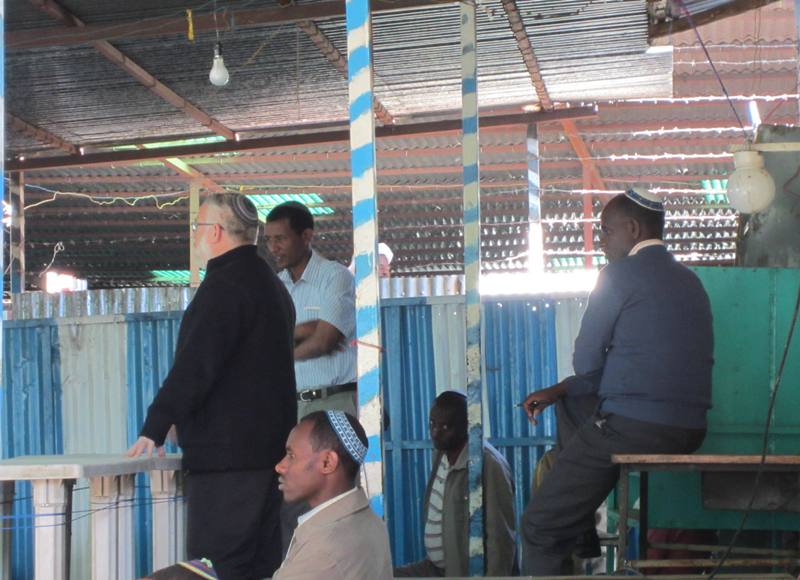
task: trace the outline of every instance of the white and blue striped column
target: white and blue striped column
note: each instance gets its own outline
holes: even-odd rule
[[[469,440],[469,460],[468,464],[470,531],[469,548],[469,572],[471,576],[482,576],[484,572],[483,527],[482,456],[483,437],[482,415],[481,334],[481,304],[479,286],[481,266],[481,247],[478,114],[476,34],[476,9],[474,3],[462,2],[460,6],[462,65],[462,110],[463,132],[462,146],[464,191],[464,252],[466,293],[467,383]]]
[[[5,76],[4,72],[5,64],[5,52],[4,33],[5,29],[4,16],[4,0],[0,0],[0,137],[0,177],[5,177],[4,166],[5,153],[4,149],[5,141]],[[0,530],[0,579],[10,579],[11,569],[11,531]],[[14,492],[13,482],[11,485],[0,483],[0,500],[7,502],[13,498]],[[0,311],[0,377],[6,377],[3,373],[3,354],[4,350],[3,339],[4,315]],[[2,249],[4,245],[4,227],[0,227],[0,273],[5,271],[4,257]],[[0,516],[10,516],[12,503],[0,503]],[[5,179],[0,179],[0,200],[5,200]],[[3,396],[4,387],[0,384],[0,414],[2,414]],[[6,448],[2,430],[0,428],[0,449]],[[4,276],[0,275],[0,297],[3,296]],[[4,525],[0,527],[8,527],[7,522],[10,520],[1,520]],[[4,217],[2,208],[0,203],[0,219]]]
[[[356,312],[359,418],[370,442],[365,465],[366,489],[373,509],[379,516],[384,517],[382,458],[382,403],[380,391],[380,367],[381,353],[379,289],[377,271],[377,200],[375,131],[373,111],[373,82],[370,10],[369,0],[347,0],[346,5],[350,126],[354,251],[355,256]]]

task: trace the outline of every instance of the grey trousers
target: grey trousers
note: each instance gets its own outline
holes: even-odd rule
[[[523,547],[523,575],[545,576],[571,573],[570,557],[577,537],[594,527],[594,513],[614,487],[619,477],[619,467],[611,463],[612,454],[675,454],[692,453],[700,446],[705,436],[705,429],[687,429],[639,421],[618,415],[596,412],[585,422],[569,440],[564,441],[552,470],[544,479],[535,497],[529,502],[521,519],[521,532]]]

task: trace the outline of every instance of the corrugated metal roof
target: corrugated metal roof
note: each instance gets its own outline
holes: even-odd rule
[[[557,99],[570,90],[579,99],[587,89],[603,96],[598,117],[575,122],[607,186],[615,190],[639,181],[660,188],[699,190],[701,179],[726,177],[732,166],[730,158],[690,158],[699,154],[720,154],[742,139],[734,117],[692,36],[676,35],[674,88],[671,56],[647,54],[645,2],[627,0],[596,3],[518,1],[551,95]],[[146,284],[150,269],[186,269],[188,260],[188,178],[156,161],[103,168],[75,168],[26,173],[28,186],[27,204],[49,200],[53,190],[122,197],[158,193],[158,204],[176,203],[158,210],[153,199],[139,200],[134,207],[101,207],[85,199],[60,197],[28,211],[28,269],[36,274],[52,260],[55,242],[63,241],[66,249],[55,257],[54,267],[74,270],[95,285]],[[226,58],[235,80],[223,90],[212,89],[206,81],[211,36],[202,34],[192,46],[180,36],[154,40],[126,39],[116,43],[201,105],[236,128],[255,128],[265,124],[325,123],[345,119],[346,82],[301,32],[288,25],[225,32]],[[460,272],[462,261],[460,137],[454,134],[383,138],[378,141],[379,235],[395,249],[394,274]],[[456,116],[460,104],[457,6],[451,5],[375,16],[376,93],[394,115],[413,114],[414,120]],[[339,142],[240,154],[208,155],[184,160],[226,188],[247,193],[316,193],[334,213],[318,219],[317,244],[324,254],[349,263],[352,245],[348,144]],[[81,86],[71,85],[69,54],[90,65],[95,57],[85,48],[9,51],[10,70],[34,76],[35,98],[47,91],[49,80],[36,67],[37,59],[54,60],[43,67],[55,80],[56,91],[45,102],[64,127],[83,122],[81,138],[102,142],[106,130],[132,138],[140,135],[130,129],[154,97],[127,92],[131,81],[114,75],[78,73]],[[782,40],[791,26],[782,24],[777,33],[766,25],[779,17],[793,16],[791,3],[784,1],[704,27],[729,92],[737,95],[736,110],[746,120],[747,95],[795,95],[796,75],[790,58],[795,46]],[[481,130],[483,253],[485,271],[526,268],[528,236],[525,128]],[[551,267],[571,267],[584,261],[582,168],[559,123],[539,125],[545,250]],[[522,89],[534,100],[531,83],[498,0],[480,2],[479,19],[481,96],[499,100],[493,112],[519,110]],[[736,221],[674,220],[667,228],[675,249],[725,264]],[[128,8],[121,1],[76,3],[70,7],[94,22],[124,20],[126,11],[149,10],[156,4],[148,0]],[[762,115],[780,123],[797,120],[797,96],[782,101],[760,100]],[[650,85],[661,88],[665,79],[678,96],[712,96],[718,100],[708,102],[651,100]],[[163,135],[185,122],[179,113],[155,111],[148,119]],[[340,51],[346,50],[342,18],[317,22]],[[698,199],[706,209],[718,209],[698,195],[674,193],[676,213]],[[45,20],[25,8],[13,26],[40,26]],[[170,0],[158,14],[175,12],[178,5]],[[739,34],[725,42],[719,28]],[[619,159],[624,156],[651,155],[664,158]],[[117,94],[133,100],[120,108]],[[40,114],[45,111],[34,103],[24,103]],[[601,203],[595,199],[593,215],[596,219]],[[83,84],[94,94],[83,99]],[[622,96],[642,98],[638,101],[618,100]],[[10,75],[10,84],[25,78]]]

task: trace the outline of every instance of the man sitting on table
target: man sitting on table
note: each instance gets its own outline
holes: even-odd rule
[[[300,517],[284,561],[273,577],[278,580],[392,580],[392,569],[387,529],[371,508],[368,499],[357,483],[360,467],[366,455],[368,442],[363,428],[356,418],[341,411],[329,410],[309,413],[291,432],[286,445],[286,455],[275,468],[279,476],[279,486],[287,502],[305,502],[313,509]]]

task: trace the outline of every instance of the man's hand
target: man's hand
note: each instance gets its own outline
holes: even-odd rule
[[[319,321],[318,319],[312,320],[297,324],[294,333],[294,343],[296,347],[313,335],[317,328]]]
[[[562,382],[555,385],[529,394],[522,405],[528,417],[530,422],[537,426],[537,419],[544,409],[553,404],[560,398],[566,395],[566,385]]]
[[[155,442],[151,439],[143,436],[140,436],[136,442],[129,448],[126,455],[129,457],[138,457],[143,454],[148,457],[151,457],[154,449],[155,449],[159,457],[165,457],[165,451],[163,446],[161,446],[156,448]]]
[[[295,346],[294,355],[295,361],[300,361],[312,359],[328,355],[340,349],[345,340],[343,335],[334,325],[322,320],[314,321],[316,327],[314,333],[308,338]]]

